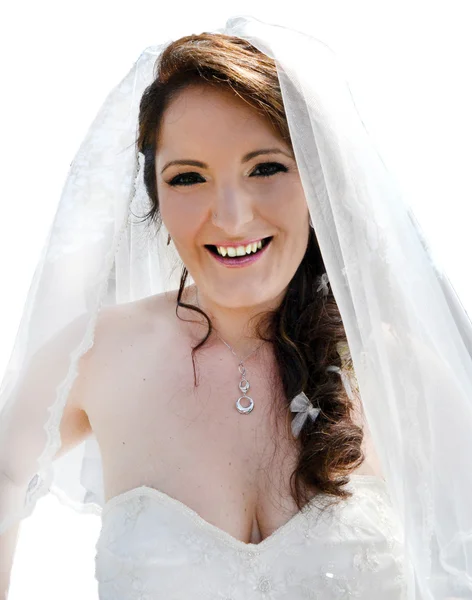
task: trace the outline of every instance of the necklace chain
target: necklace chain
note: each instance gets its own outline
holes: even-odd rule
[[[238,369],[241,376],[239,384],[239,388],[243,395],[236,402],[236,407],[239,412],[243,414],[248,414],[254,409],[254,401],[246,393],[249,389],[250,385],[246,375],[246,369],[243,363],[265,343],[264,341],[248,354],[244,359],[240,359],[232,347],[228,343],[224,341],[215,328],[215,332],[218,338],[228,347],[239,362]],[[243,399],[247,399],[251,403],[246,407],[242,406],[240,402]],[[201,308],[198,297],[198,287],[196,290],[196,298],[197,306]]]
[[[245,361],[261,347],[265,342],[263,342],[252,351],[243,359],[239,359],[239,358],[232,347],[226,342],[222,339],[216,330],[215,331],[215,332],[219,339],[227,346],[240,362],[238,364],[242,365],[244,361]]]

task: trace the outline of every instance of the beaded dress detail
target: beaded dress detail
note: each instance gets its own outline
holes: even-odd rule
[[[259,544],[243,542],[208,522],[183,503],[157,490],[144,486],[127,491],[107,501],[102,513],[102,527],[96,547],[95,561],[100,600],[287,600],[339,600],[345,598],[359,598],[363,600],[398,600],[406,598],[406,564],[402,537],[383,481],[375,476],[352,476],[348,487],[353,493],[352,497],[333,505],[325,505],[327,499],[322,494],[315,497],[286,523]]]

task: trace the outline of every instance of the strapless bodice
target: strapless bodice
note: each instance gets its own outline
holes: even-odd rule
[[[96,547],[96,574],[100,600],[253,600],[258,599],[279,600],[360,598],[364,600],[399,600],[405,597],[406,576],[402,533],[399,528],[383,481],[371,476],[353,476],[348,486],[354,496],[333,506],[321,495],[315,497],[284,525],[258,544],[245,543],[206,521],[188,506],[158,490],[144,486],[120,494],[106,503],[102,513],[102,527]]]

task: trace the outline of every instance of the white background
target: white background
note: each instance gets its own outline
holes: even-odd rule
[[[246,0],[158,2],[130,1],[37,2],[16,0],[0,11],[0,174],[1,188],[0,237],[0,374],[5,370],[31,278],[72,159],[88,127],[110,89],[120,81],[145,47],[186,35],[223,27],[228,17],[243,14],[303,30],[321,38],[343,57],[358,107],[389,168],[395,172],[440,260],[467,309],[472,313],[470,255],[471,175],[472,99],[470,5],[468,1],[329,1],[292,0],[285,2]],[[10,600],[23,600],[34,597],[75,600],[96,599],[97,595],[93,573],[94,547],[100,526],[98,517],[78,515],[60,505],[56,498],[48,497],[40,501],[34,514],[23,522],[13,573]]]

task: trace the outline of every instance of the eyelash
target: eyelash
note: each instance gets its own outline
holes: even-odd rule
[[[280,163],[274,162],[267,162],[265,163],[261,163],[256,166],[253,172],[261,167],[274,166],[278,167],[276,171],[268,175],[260,175],[257,177],[270,177],[280,172],[288,172],[288,168]],[[183,186],[187,187],[193,185],[193,183],[178,183],[177,180],[182,177],[192,175],[196,175],[202,177],[200,174],[193,172],[188,172],[184,173],[180,173],[173,178],[169,181],[167,183],[172,186]],[[200,181],[196,183],[201,183]]]

